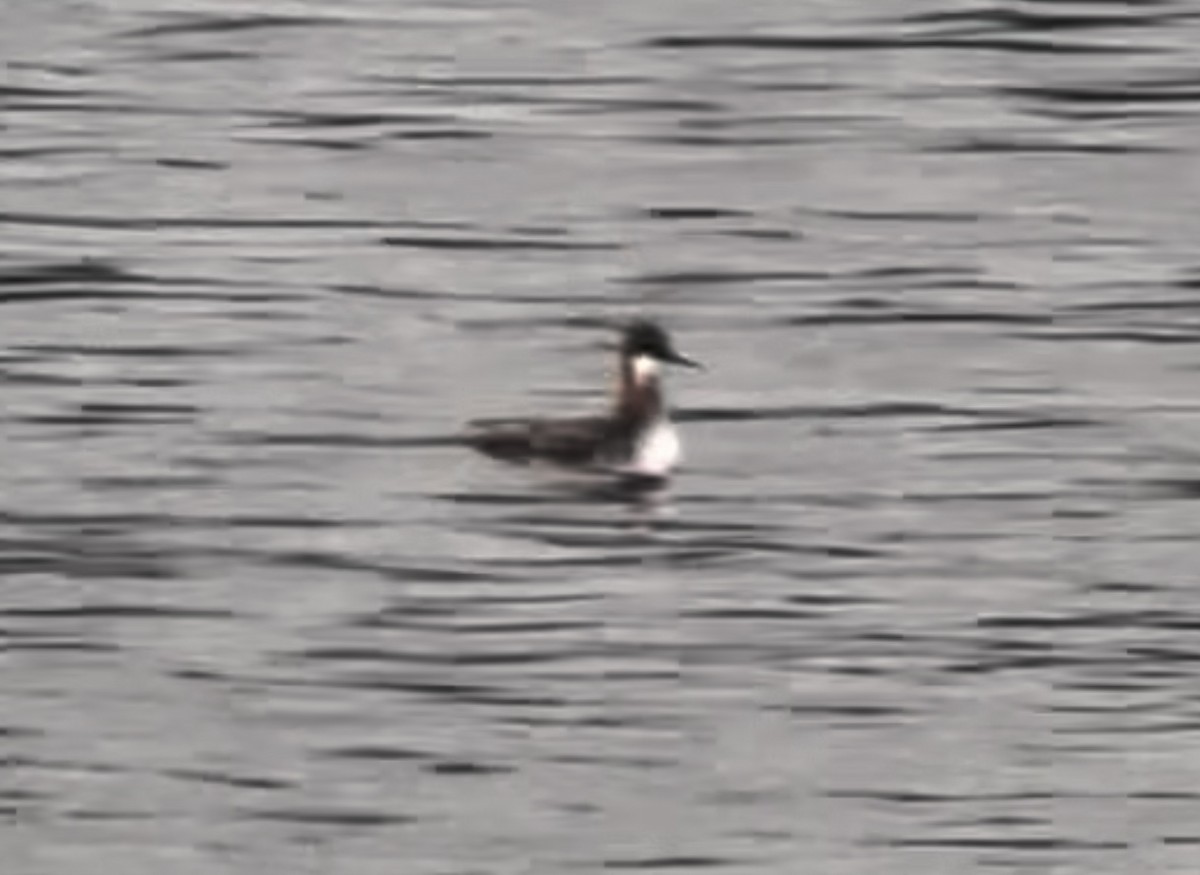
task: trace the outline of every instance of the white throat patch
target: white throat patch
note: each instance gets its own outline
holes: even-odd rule
[[[633,359],[632,366],[635,382],[640,385],[645,383],[657,377],[660,372],[660,363],[655,359],[647,355],[638,355]]]

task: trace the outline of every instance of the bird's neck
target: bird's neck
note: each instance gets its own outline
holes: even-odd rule
[[[619,380],[615,402],[615,415],[624,420],[634,422],[648,422],[659,418],[664,410],[660,377],[660,363],[647,355],[621,356]]]

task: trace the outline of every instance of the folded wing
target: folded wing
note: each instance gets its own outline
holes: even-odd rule
[[[542,459],[565,465],[582,466],[597,463],[607,435],[607,420],[599,416],[551,420],[523,419],[479,420],[471,423],[466,438],[468,444],[486,455],[512,462],[523,462]]]

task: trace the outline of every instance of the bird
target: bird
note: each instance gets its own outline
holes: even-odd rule
[[[681,441],[669,417],[661,381],[661,364],[670,364],[702,370],[703,365],[678,351],[667,332],[656,322],[640,318],[625,325],[618,351],[618,377],[615,394],[606,413],[570,418],[516,418],[475,420],[468,424],[467,445],[493,458],[515,463],[548,462],[562,467],[612,473],[627,479],[659,483],[666,480],[681,459]]]

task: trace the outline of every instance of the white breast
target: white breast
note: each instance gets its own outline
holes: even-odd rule
[[[643,434],[638,443],[632,463],[633,469],[640,473],[659,476],[666,475],[678,462],[681,456],[681,445],[676,431],[670,422],[664,418],[657,421]]]

